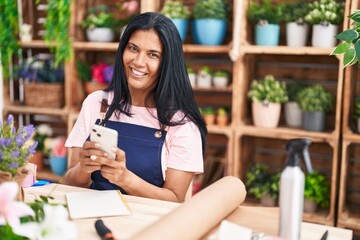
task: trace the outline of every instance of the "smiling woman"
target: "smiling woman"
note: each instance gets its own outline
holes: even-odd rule
[[[69,169],[65,176],[65,183],[78,186],[84,186],[99,190],[118,189],[127,194],[172,201],[180,202],[184,201],[185,195],[194,175],[203,172],[203,156],[207,131],[205,123],[195,102],[186,68],[181,39],[175,26],[170,19],[158,13],[144,13],[135,17],[127,26],[121,38],[116,56],[113,80],[105,91],[97,91],[89,95],[85,100],[79,116],[66,142],[66,146],[73,148]],[[94,142],[89,139],[90,130],[94,124],[100,124],[118,131],[118,144],[113,150],[116,154],[115,161],[108,158],[107,154],[100,150],[99,143]]]

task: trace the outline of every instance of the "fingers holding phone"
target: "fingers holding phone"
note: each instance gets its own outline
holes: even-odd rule
[[[108,158],[111,159],[115,160],[116,155],[117,154],[113,152],[112,148],[117,148],[118,140],[118,133],[116,130],[101,126],[97,125],[94,125],[91,131],[90,136],[90,140],[100,144],[100,149],[104,151],[108,154]]]

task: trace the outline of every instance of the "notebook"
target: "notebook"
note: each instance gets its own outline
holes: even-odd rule
[[[102,217],[113,216],[130,215],[131,211],[120,191],[116,190],[106,190],[104,191],[73,192],[66,193],[66,197],[70,216],[72,219],[89,218]]]

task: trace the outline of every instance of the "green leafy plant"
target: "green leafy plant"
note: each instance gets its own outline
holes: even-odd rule
[[[215,71],[213,75],[215,77],[229,77],[229,73],[225,71],[217,70],[219,71]]]
[[[62,65],[58,66],[55,65],[51,59],[44,59],[46,60],[41,60],[41,67],[36,70],[36,77],[35,81],[37,82],[48,83],[63,83],[64,81],[64,69]]]
[[[217,115],[223,116],[227,116],[229,112],[229,111],[227,107],[221,107],[217,109]]]
[[[228,15],[229,11],[228,10],[228,4],[223,0],[197,0],[193,8],[193,15],[194,19],[214,18],[215,19],[226,19]]]
[[[215,113],[215,109],[212,107],[203,107],[205,108],[200,108],[200,111],[203,116],[208,115],[214,115]]]
[[[166,0],[163,7],[161,11],[162,14],[169,18],[186,19],[190,18],[191,13],[188,6],[184,5],[183,2],[175,0]]]
[[[284,82],[280,82],[274,78],[275,77],[271,75],[267,75],[264,79],[260,80],[256,80],[252,81],[251,87],[248,93],[248,97],[253,101],[255,102],[259,102],[270,103],[268,102],[277,103],[282,103],[287,101],[288,97],[286,91],[286,85]]]
[[[6,80],[9,75],[9,62],[13,54],[16,54],[19,48],[17,40],[17,35],[19,30],[18,27],[18,16],[17,5],[16,1],[6,0],[8,1],[0,1],[0,12],[1,10],[0,19],[0,50],[2,70]]]
[[[309,23],[314,25],[317,24],[325,25],[332,24],[338,24],[342,22],[344,14],[344,3],[342,2],[338,2],[335,0],[319,0],[311,3],[309,3],[309,11],[305,17],[305,21]]]
[[[334,49],[331,54],[331,55],[335,55],[344,54],[343,59],[343,68],[350,66],[360,61],[360,10],[356,10],[348,17],[352,20],[353,20],[352,27],[352,28],[347,29],[337,35],[336,38],[341,41],[340,42]]]
[[[279,171],[278,173],[270,175],[269,181],[265,184],[265,192],[267,193],[276,201],[278,200],[280,187],[280,178],[281,174]]]
[[[314,173],[309,173],[305,175],[305,182],[304,197],[310,200],[314,200],[320,207],[324,208],[328,207],[329,203],[330,195],[330,185],[328,181],[325,176],[321,174],[316,171],[312,172]]]
[[[103,4],[99,4],[99,5],[92,7],[88,9],[88,13],[85,19],[82,23],[82,25],[81,25],[83,29],[100,27],[105,28],[112,28],[116,26],[116,22],[109,10],[108,6],[107,6]]]
[[[304,89],[306,86],[307,85],[297,82],[293,82],[295,83],[290,83],[286,85],[286,89],[288,97],[288,101],[290,102],[294,102],[297,101],[297,97],[300,91]]]
[[[334,98],[332,94],[326,90],[323,86],[319,84],[314,84],[316,85],[309,86],[300,91],[298,95],[298,100],[297,100],[301,109],[308,112],[326,112],[331,111],[334,105]]]
[[[71,0],[57,1],[59,0],[48,0],[48,5],[47,16],[44,23],[45,31],[44,40],[49,45],[50,51],[55,54],[55,63],[54,63],[56,67],[72,57],[71,43],[68,30],[69,30],[70,18],[70,10]]]
[[[283,18],[284,22],[296,22],[299,24],[305,23],[304,18],[308,12],[308,7],[309,7],[308,3],[302,2],[303,1],[299,2],[289,2],[285,3],[284,8],[284,13]]]
[[[268,188],[266,185],[269,181],[270,177],[270,175],[268,172],[268,168],[267,166],[263,164],[257,163],[257,164],[250,166],[250,167],[246,173],[246,179],[245,183],[249,194],[253,195],[256,199],[259,199],[267,192]]]
[[[355,98],[354,103],[353,116],[355,119],[359,119],[360,117],[360,95],[357,95]]]
[[[284,8],[285,4],[279,3],[274,4],[271,0],[264,0],[260,3],[254,2],[250,2],[246,12],[247,16],[248,19],[256,24],[263,24],[267,23],[272,24],[277,24],[281,22],[283,18],[284,12]]]
[[[196,73],[195,72],[191,67],[187,67],[187,72],[188,74],[192,73]]]
[[[91,82],[91,64],[87,62],[78,60],[76,62],[77,74],[79,78],[82,82]]]
[[[199,74],[205,74],[212,75],[212,71],[209,66],[205,66],[207,65],[203,66],[199,69]]]

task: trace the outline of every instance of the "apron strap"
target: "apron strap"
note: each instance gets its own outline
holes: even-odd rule
[[[99,125],[105,125],[105,123],[103,121],[105,117],[108,107],[108,94],[110,94],[106,91],[103,91],[102,102],[101,100],[100,115],[100,120]]]

